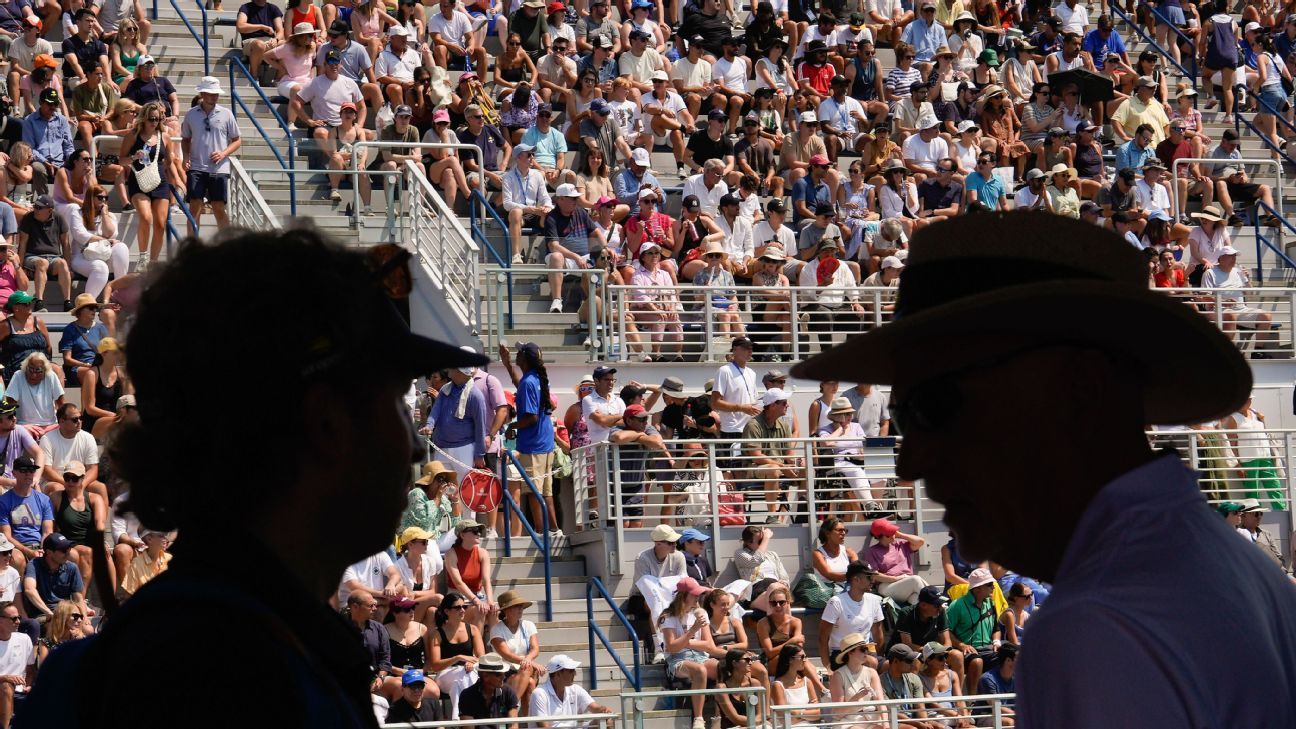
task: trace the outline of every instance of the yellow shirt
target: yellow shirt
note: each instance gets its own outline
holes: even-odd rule
[[[1142,124],[1149,124],[1153,129],[1154,136],[1150,146],[1154,147],[1165,139],[1169,121],[1160,102],[1155,96],[1146,103],[1134,96],[1121,103],[1112,116],[1113,120],[1120,122],[1126,134],[1131,137],[1135,135],[1137,127]]]
[[[166,551],[156,560],[152,560],[147,551],[135,556],[130,565],[122,581],[121,589],[128,595],[132,595],[151,579],[166,570],[172,555]]]

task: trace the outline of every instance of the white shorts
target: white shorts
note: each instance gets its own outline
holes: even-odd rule
[[[1237,323],[1241,326],[1252,325],[1250,328],[1254,328],[1254,325],[1259,322],[1266,313],[1264,310],[1248,307],[1230,312],[1235,315]]]
[[[277,94],[287,99],[291,99],[291,92],[294,87],[299,88],[303,85],[301,82],[286,79],[279,82],[277,86]]]

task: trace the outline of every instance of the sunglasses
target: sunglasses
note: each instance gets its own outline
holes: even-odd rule
[[[108,195],[96,195],[95,198],[98,201],[105,202],[109,199]],[[68,419],[71,420],[75,420],[80,421],[80,417],[75,419]]]
[[[17,624],[21,623],[21,617],[17,616],[3,616],[8,620],[12,621],[13,623]]]
[[[160,123],[162,121],[161,117],[153,117],[151,116],[146,118],[148,122],[156,124]]]
[[[467,610],[467,605],[463,603],[456,603],[456,604],[444,608],[448,611],[453,610]]]
[[[70,615],[70,621],[77,622],[83,620],[83,615],[78,613],[74,613]]]
[[[784,600],[776,601],[772,600],[768,602],[772,606],[783,606],[788,604],[788,600]]]

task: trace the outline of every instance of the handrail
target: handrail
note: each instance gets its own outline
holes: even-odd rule
[[[196,0],[196,5],[202,16],[202,32],[200,36],[178,4],[177,0],[170,0],[171,6],[175,9],[178,16],[193,36],[200,44],[203,52],[204,68],[204,75],[211,75],[210,58],[209,50],[208,15],[207,11],[202,0]],[[153,5],[156,9],[156,0]],[[156,11],[154,14],[156,19]]]
[[[1250,165],[1266,165],[1274,167],[1276,180],[1274,192],[1276,201],[1280,209],[1282,208],[1285,182],[1281,163],[1271,158],[1249,158],[1229,159],[1207,158],[1177,158],[1172,164],[1172,179],[1178,179],[1180,165],[1198,164],[1209,165],[1212,172],[1218,167]],[[1177,185],[1170,185],[1174,212],[1180,210]]]
[[[497,718],[463,719],[417,722],[403,722],[395,724],[382,723],[382,727],[399,727],[403,729],[460,729],[464,727],[481,727],[492,729],[504,723],[513,727],[520,725],[525,726],[542,722],[550,722],[560,717],[563,722],[573,722],[574,726],[599,722],[615,721],[622,718],[619,712],[598,713],[567,715],[559,717],[520,717],[504,720]]]
[[[642,688],[641,671],[640,641],[636,630],[608,592],[599,577],[591,576],[587,582],[586,596],[589,639],[589,678],[591,691],[598,688],[597,653],[594,640],[597,635],[626,678],[637,691]],[[593,594],[596,588],[601,596],[612,610],[613,614],[629,633],[633,651],[633,673],[625,664],[617,650],[601,628],[595,624]]]
[[[475,156],[477,160],[481,161],[481,150],[475,145],[460,143],[426,142],[403,142],[362,140],[355,142],[352,146],[353,150],[364,148],[387,149],[395,148],[408,149],[450,149],[466,151]],[[353,176],[362,171],[359,167],[359,159],[361,155],[353,153],[350,159],[352,180],[353,209],[357,214],[353,221],[353,226],[358,226],[360,205],[360,192]],[[329,174],[340,174],[337,170]]]
[[[762,686],[726,688],[709,688],[678,690],[643,690],[632,692],[622,692],[619,697],[622,708],[622,719],[623,729],[644,729],[645,699],[669,697],[673,699],[694,696],[717,696],[721,695],[732,696],[737,694],[758,696],[757,701],[745,701],[747,709],[747,729],[758,729],[764,725],[763,716],[758,720],[756,713],[757,704],[762,696],[767,696],[767,690]],[[633,715],[633,726],[627,725],[626,718]]]
[[[480,332],[480,313],[481,299],[479,265],[480,251],[452,211],[435,191],[420,165],[408,159],[403,167],[405,185],[409,192],[402,198],[406,206],[402,228],[407,249],[412,249],[432,273],[431,282],[441,290],[448,304],[456,308],[474,337]]]
[[[473,237],[480,242],[483,248],[488,251],[498,266],[502,268],[507,278],[507,328],[512,328],[514,323],[511,260],[512,241],[509,226],[489,203],[479,189],[473,188],[469,202],[470,227]],[[503,232],[508,254],[502,257],[496,250],[482,230],[477,218],[477,201],[481,204],[484,210],[488,212]]]
[[[861,723],[855,719],[847,720],[845,715],[839,720],[834,720],[837,715],[848,714],[850,710],[862,711],[884,709],[887,715],[882,721],[888,726],[895,727],[900,721],[899,708],[906,705],[913,705],[931,714],[935,705],[944,701],[969,705],[966,712],[958,714],[959,719],[978,715],[984,708],[969,706],[978,703],[989,703],[989,718],[993,721],[989,726],[997,729],[1003,727],[1004,703],[1016,699],[1016,693],[1000,693],[996,694],[967,694],[956,696],[928,697],[920,698],[915,697],[851,702],[819,702],[813,706],[822,712],[834,714],[834,719],[824,719],[822,713],[817,725],[827,727]],[[783,705],[770,706],[773,729],[789,729],[793,728],[792,712],[805,709],[805,705]],[[938,717],[937,719],[949,720],[956,717]]]
[[[193,232],[194,237],[198,236],[199,227],[189,208],[172,185],[172,197],[177,206],[168,207],[166,251],[168,259],[173,258],[172,240],[184,241],[188,236],[180,236],[170,221],[170,214],[174,207],[178,207],[184,215],[188,222],[189,230]]]
[[[483,268],[484,279],[499,275],[506,276],[511,288],[515,276],[519,279],[541,278],[556,273],[567,276],[588,278],[591,293],[597,292],[603,301],[607,300],[605,289],[607,284],[607,277],[604,270],[596,268],[578,269],[554,268],[539,268],[529,267],[514,274],[510,269],[489,265]],[[584,322],[588,328],[591,344],[587,348],[593,361],[598,345],[596,331],[598,326],[602,326],[606,323],[598,317],[594,306],[588,306],[586,318]],[[561,292],[552,292],[553,298],[558,298]],[[499,302],[502,306],[502,297]]]
[[[1281,226],[1296,234],[1296,228],[1272,207],[1260,200],[1255,200],[1254,205],[1257,209],[1252,216],[1252,221],[1255,233],[1257,253],[1256,270],[1257,282],[1263,284],[1263,255],[1264,247],[1272,250],[1287,267],[1296,270],[1296,263],[1265,236],[1261,232],[1259,209],[1266,210],[1278,220]]]
[[[1152,47],[1169,62],[1179,69],[1183,75],[1188,77],[1194,89],[1198,88],[1198,67],[1195,49],[1191,56],[1191,67],[1186,67],[1181,63],[1175,60],[1153,37],[1149,35],[1122,9],[1117,7],[1115,3],[1107,3],[1109,9],[1134,30]],[[1148,6],[1156,16],[1180,38],[1193,44],[1193,39],[1174,25],[1168,18],[1160,13],[1158,9],[1152,6]]]
[[[511,556],[511,534],[510,511],[515,511],[522,525],[527,531],[536,547],[542,550],[545,585],[545,621],[553,621],[550,529],[545,528],[552,523],[547,504],[542,495],[512,451],[505,449],[500,460],[500,475],[503,497],[508,508],[504,510],[503,536],[505,556]],[[538,535],[508,490],[507,485],[509,481],[507,468],[511,463],[540,505],[543,523]]]
[[[1233,112],[1235,132],[1240,134],[1241,126],[1245,125],[1270,151],[1280,156],[1289,164],[1296,166],[1296,159],[1291,156],[1259,129],[1251,119],[1247,119],[1242,111],[1235,108]],[[1274,109],[1261,99],[1257,97],[1257,101],[1267,109],[1267,113],[1271,113],[1278,118],[1283,118]]]
[[[296,173],[295,169],[296,151],[296,139],[291,128],[262,89],[257,81],[239,58],[229,58],[231,113],[236,116],[238,107],[242,107],[254,126],[283,168],[288,172],[290,180],[290,214],[295,217],[297,213]],[[272,141],[268,132],[264,129],[251,109],[238,93],[236,83],[236,70],[246,78],[253,89],[265,104],[287,138],[287,160],[280,152],[277,145]]]
[[[228,158],[231,164],[230,185],[230,199],[227,204],[231,221],[241,217],[243,202],[242,196],[246,196],[252,208],[252,216],[263,221],[257,228],[267,227],[276,230],[282,229],[282,225],[246,169],[235,155]]]

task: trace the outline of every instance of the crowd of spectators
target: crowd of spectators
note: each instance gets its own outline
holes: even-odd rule
[[[1154,50],[1131,55],[1112,16],[1081,4],[1029,7],[935,1],[824,6],[812,13],[758,2],[744,18],[721,0],[706,0],[673,13],[648,0],[611,7],[608,1],[530,3],[452,3],[398,10],[328,5],[323,18],[285,16],[270,4],[248,3],[239,12],[239,29],[253,64],[273,66],[292,118],[309,127],[336,168],[346,163],[356,140],[466,144],[477,150],[381,148],[362,161],[370,170],[394,170],[406,159],[417,160],[452,205],[480,189],[508,224],[511,263],[534,262],[570,273],[602,268],[612,284],[627,286],[624,348],[643,361],[682,359],[702,329],[721,339],[748,333],[759,342],[761,359],[786,359],[795,327],[805,343],[874,326],[890,316],[891,300],[860,298],[860,286],[896,287],[903,273],[908,237],[928,224],[980,211],[1042,209],[1114,230],[1142,250],[1173,253],[1165,279],[1198,287],[1228,242],[1226,229],[1253,217],[1275,226],[1273,189],[1248,178],[1233,130],[1211,139],[1202,117],[1250,110],[1275,147],[1285,144],[1273,114],[1290,117],[1289,78],[1296,18],[1248,17],[1234,34],[1208,7],[1187,11],[1198,24],[1177,23],[1201,48],[1166,40],[1173,58],[1203,57],[1204,98],[1190,82],[1171,84],[1174,67]],[[549,273],[551,312],[579,309],[583,318],[603,308],[586,279],[564,297],[564,272]],[[1236,77],[1250,92],[1208,81],[1213,62],[1234,52],[1249,71]],[[676,174],[651,167],[655,148],[671,150]],[[1138,15],[1154,36],[1168,30],[1155,14]],[[504,50],[495,58],[482,50],[493,33]],[[1220,163],[1177,163],[1204,156]],[[1110,96],[1093,88],[1110,81]]]

